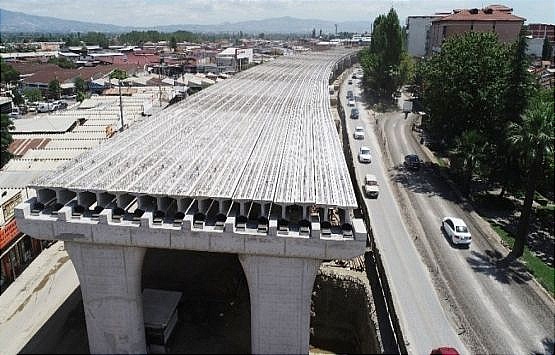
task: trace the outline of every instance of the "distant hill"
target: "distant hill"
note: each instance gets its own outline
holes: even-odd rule
[[[119,33],[134,30],[157,30],[163,32],[173,32],[179,30],[204,33],[236,32],[241,31],[245,33],[310,33],[314,27],[318,33],[321,28],[323,33],[335,33],[335,22],[313,19],[302,19],[291,17],[284,17],[232,23],[224,23],[216,25],[204,25],[186,24],[143,27],[119,26],[115,25],[66,20],[50,17],[32,15],[0,9],[0,32],[5,33],[23,32],[28,33],[58,33],[81,32],[100,32]],[[362,32],[370,30],[370,19],[366,21],[359,21],[337,22],[339,32]]]
[[[0,9],[0,32],[5,33],[22,32],[31,33],[35,32],[54,33],[83,32],[124,32],[129,30],[124,27],[114,25],[93,23],[69,20],[65,20],[52,17],[29,15],[24,13],[11,11]]]

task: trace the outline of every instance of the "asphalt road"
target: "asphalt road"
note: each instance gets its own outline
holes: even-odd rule
[[[432,273],[435,285],[444,301],[444,307],[451,313],[457,328],[461,329],[463,341],[473,353],[519,354],[542,353],[553,354],[555,305],[554,300],[546,294],[522,267],[516,265],[506,269],[497,268],[493,262],[500,256],[506,255],[507,251],[503,248],[487,223],[472,212],[443,179],[431,171],[407,172],[401,165],[405,155],[415,153],[425,160],[422,148],[411,132],[412,114],[406,121],[402,113],[396,112],[380,117],[381,131],[385,133],[389,154],[394,165],[391,178],[401,186],[401,205],[415,213],[418,239],[415,244]],[[473,240],[470,249],[454,248],[440,228],[440,220],[446,216],[455,216],[464,219],[472,234]]]
[[[346,91],[353,89],[357,98],[357,106],[360,110],[360,117],[357,121],[347,117],[347,129],[349,133],[350,145],[353,154],[356,174],[359,187],[362,187],[365,174],[370,173],[375,174],[380,184],[380,195],[376,200],[365,199],[370,215],[371,222],[377,245],[383,258],[384,267],[393,293],[394,303],[409,352],[415,354],[429,354],[432,349],[441,346],[451,346],[457,348],[462,355],[468,353],[442,308],[438,295],[435,291],[431,277],[413,242],[414,232],[404,224],[389,178],[390,171],[384,164],[378,142],[374,133],[374,126],[372,114],[366,110],[360,100],[360,93],[357,87],[359,80],[354,80],[353,85],[348,85],[346,79],[343,84],[340,100],[349,116],[351,108],[346,106]],[[359,147],[363,144],[371,149],[373,158],[371,164],[361,164],[356,159]],[[364,140],[353,140],[354,126],[364,126],[366,134]]]

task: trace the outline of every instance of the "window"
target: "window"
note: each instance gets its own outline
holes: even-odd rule
[[[457,232],[464,233],[468,232],[468,230],[466,226],[457,226],[456,229]]]

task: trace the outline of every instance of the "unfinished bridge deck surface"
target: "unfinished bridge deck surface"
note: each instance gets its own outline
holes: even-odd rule
[[[232,78],[204,90],[132,127],[94,149],[90,150],[34,183],[34,188],[118,194],[123,193],[161,197],[203,199],[227,199],[243,202],[275,203],[282,205],[314,205],[356,209],[356,200],[332,115],[328,88],[330,75],[337,63],[350,53],[343,49],[309,54],[283,57],[239,73]]]

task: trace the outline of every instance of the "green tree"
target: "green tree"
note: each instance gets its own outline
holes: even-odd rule
[[[43,99],[42,93],[40,89],[36,88],[26,88],[23,93],[24,93],[25,98],[30,102],[35,102],[42,101]]]
[[[123,70],[116,68],[111,72],[109,76],[111,79],[114,78],[119,80],[123,80],[127,78],[128,76],[127,72],[124,70]]]
[[[426,125],[431,135],[438,140],[443,141],[447,148],[453,148],[455,140],[462,132],[474,129],[481,133],[487,142],[496,142],[506,126],[505,107],[504,95],[506,91],[507,83],[506,79],[508,51],[506,47],[499,43],[495,34],[487,33],[470,32],[459,36],[450,37],[442,46],[442,51],[423,64],[421,73],[423,77],[423,93],[424,103],[429,115]]]
[[[316,30],[314,27],[311,34],[311,38],[316,38]]]
[[[175,36],[171,36],[169,44],[170,47],[174,52],[177,51],[177,40]]]
[[[1,114],[0,117],[0,168],[4,166],[10,159],[12,155],[8,150],[9,145],[11,144],[13,140],[10,131],[15,128],[12,121],[10,119],[7,114]]]
[[[487,147],[487,143],[482,134],[475,130],[469,130],[463,132],[456,140],[456,147],[453,161],[458,168],[462,171],[464,178],[464,187],[467,192],[470,192],[471,184],[475,171],[479,168],[481,163],[485,157]]]
[[[368,49],[361,51],[359,57],[364,73],[366,87],[379,98],[383,98],[391,99],[393,93],[401,82],[400,70],[402,47],[401,27],[399,25],[398,17],[394,9],[391,9],[387,15],[381,15],[376,18],[373,25],[372,40]],[[403,69],[409,69],[406,65]]]
[[[1,82],[4,83],[13,83],[19,80],[19,72],[18,72],[10,65],[6,63],[5,63],[3,59],[0,59],[0,70]]]
[[[61,91],[61,87],[60,83],[57,79],[53,79],[55,80],[50,81],[48,85],[48,90],[49,96],[53,98],[58,99],[60,98]]]
[[[542,50],[542,60],[552,60],[553,53],[553,49],[549,41],[548,37],[544,37],[543,45]]]
[[[527,241],[534,194],[540,175],[543,170],[546,155],[552,155],[554,150],[554,139],[555,141],[554,128],[555,114],[553,110],[553,100],[551,103],[538,99],[534,99],[526,111],[521,123],[512,123],[508,128],[509,133],[508,140],[513,149],[521,153],[527,173],[527,177],[524,202],[521,211],[515,242],[511,251],[507,257],[509,261],[522,256]]]
[[[78,91],[76,95],[76,100],[79,102],[81,102],[85,100],[86,96],[84,92],[80,91]]]
[[[75,91],[78,92],[85,92],[86,90],[86,84],[84,80],[79,76],[74,79]]]
[[[11,91],[13,99],[12,99],[14,104],[18,106],[23,104],[25,103],[24,99],[17,89],[12,89],[12,91]]]

